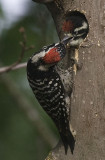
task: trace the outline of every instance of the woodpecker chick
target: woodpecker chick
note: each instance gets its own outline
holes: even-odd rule
[[[69,12],[66,14],[65,21],[63,23],[62,30],[64,33],[64,37],[65,35],[69,37],[74,37],[74,39],[73,40],[69,42],[69,45],[73,47],[78,47],[83,41],[86,37],[89,31],[89,25],[87,20],[85,16],[85,15],[78,11],[71,11],[73,12]]]
[[[74,138],[70,130],[69,125],[69,112],[67,108],[65,92],[64,87],[62,83],[61,79],[55,68],[55,65],[64,57],[66,53],[66,49],[65,46],[71,38],[67,38],[69,39],[64,39],[62,42],[50,45],[43,48],[42,49],[42,50],[34,54],[29,60],[27,64],[27,75],[30,86],[32,89],[35,95],[35,96],[40,104],[46,112],[52,119],[57,127],[63,143],[64,145],[65,150],[65,154],[67,154],[68,146],[70,147],[71,151],[71,153],[73,153],[75,142]]]

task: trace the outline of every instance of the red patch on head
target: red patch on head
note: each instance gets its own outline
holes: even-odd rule
[[[48,64],[52,63],[59,62],[61,58],[57,50],[57,48],[54,48],[50,49],[50,50],[43,58],[43,59],[45,63],[50,63]]]
[[[72,21],[68,20],[66,21],[64,21],[62,28],[63,31],[66,32],[71,32],[72,31],[74,26],[73,25]]]

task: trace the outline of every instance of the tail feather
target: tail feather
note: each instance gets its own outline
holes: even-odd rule
[[[75,145],[75,140],[71,132],[69,131],[67,135],[65,135],[61,133],[60,134],[62,140],[65,150],[65,154],[67,154],[68,148],[69,145],[72,155],[73,153],[73,152]]]

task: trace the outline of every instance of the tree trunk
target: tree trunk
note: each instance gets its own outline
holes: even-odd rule
[[[50,153],[49,160],[105,160],[105,0],[61,0],[56,0],[56,1],[46,4],[48,8],[51,13],[55,23],[59,37],[62,38],[63,34],[61,29],[64,18],[64,14],[69,10],[73,10],[77,9],[79,11],[84,13],[89,23],[90,27],[90,31],[87,39],[83,45],[79,49],[79,60],[83,65],[82,69],[74,76],[74,80],[75,88],[72,99],[71,112],[71,122],[72,126],[76,131],[76,142],[74,151],[73,156],[69,149],[67,153],[69,154],[65,155],[63,146],[58,147]],[[64,65],[70,63],[65,58]]]

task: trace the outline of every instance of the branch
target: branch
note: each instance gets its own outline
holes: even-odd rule
[[[22,47],[22,49],[19,57],[17,61],[11,65],[5,68],[5,72],[8,72],[15,69],[19,68],[19,63],[22,61],[25,51],[27,51],[34,48],[33,46],[27,47],[25,47],[25,43],[21,42],[20,44]],[[21,66],[21,65],[20,64],[20,66]],[[22,66],[23,66],[23,65],[22,64]],[[17,68],[17,66],[18,66],[18,67]]]
[[[10,66],[2,67],[0,68],[0,74],[2,74],[8,71],[10,71],[10,70],[17,70],[17,69],[24,68],[27,66],[27,62],[24,62],[25,63],[17,64],[16,66],[12,66],[11,64]],[[12,67],[11,66],[12,66]]]
[[[55,1],[53,0],[31,0],[38,3],[49,3]]]
[[[26,67],[27,64],[25,63],[27,62],[19,64],[22,60],[26,51],[30,51],[29,50],[34,48],[34,46],[32,45],[28,47],[27,46],[26,44],[27,40],[25,31],[24,27],[21,27],[19,30],[20,33],[22,34],[23,40],[20,42],[21,48],[20,56],[19,56],[18,60],[9,66],[0,68],[0,74],[11,71],[12,70],[20,69],[21,68]]]

